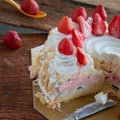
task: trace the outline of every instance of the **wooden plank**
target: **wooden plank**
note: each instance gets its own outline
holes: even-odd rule
[[[100,4],[101,4],[105,5],[103,6],[109,9],[114,10],[120,12],[120,0],[72,0],[74,1],[83,3],[91,5],[95,5],[96,6]]]
[[[6,47],[2,39],[3,36],[1,34],[0,37],[0,81],[0,120],[41,120],[46,120],[43,116],[34,110],[33,105],[32,85],[32,80],[29,79],[29,74],[28,67],[30,64],[31,63],[30,59],[30,49],[39,45],[43,44],[46,39],[47,35],[42,35],[37,34],[33,35],[20,35],[21,38],[23,42],[23,47],[17,50],[12,50]]]
[[[23,15],[17,10],[15,8],[8,4],[3,1],[0,1],[0,13],[1,17],[0,18],[0,22],[6,23],[9,24],[18,26],[27,27],[40,30],[49,30],[54,27],[57,26],[58,21],[65,15],[70,16],[72,11],[77,8],[77,7],[82,6],[86,8],[89,16],[91,16],[91,14],[92,10],[96,7],[85,5],[87,4],[77,4],[73,2],[70,0],[41,0],[37,0],[40,6],[40,9],[47,12],[48,14],[48,16],[44,18],[40,19],[33,19]],[[114,15],[117,12],[109,11],[107,9],[108,14],[110,14],[109,16],[110,20]],[[20,3],[20,1],[16,0],[16,2]]]

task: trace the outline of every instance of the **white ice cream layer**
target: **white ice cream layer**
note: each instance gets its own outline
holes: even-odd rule
[[[54,61],[56,71],[59,73],[61,73],[61,75],[66,75],[64,74],[68,73],[69,70],[69,73],[76,73],[77,70],[78,72],[78,68],[76,56],[74,54],[72,55],[64,55],[58,52],[60,51],[56,50],[56,53]]]
[[[104,36],[96,37],[90,38],[92,39],[87,40],[84,46],[85,51],[92,56],[96,58],[110,62],[112,62],[114,64],[120,64],[120,39],[118,39],[114,37],[106,35]]]

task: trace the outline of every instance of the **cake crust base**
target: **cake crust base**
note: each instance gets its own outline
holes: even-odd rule
[[[33,83],[33,99],[34,109],[36,110],[48,119],[51,120],[57,120],[55,119],[59,120],[63,119],[67,116],[71,114],[74,110],[94,101],[94,94],[88,95],[72,100],[68,102],[62,103],[62,109],[60,110],[54,109],[54,110],[49,108],[45,105],[40,102],[39,98],[36,97],[35,94],[40,91],[38,86],[34,84],[34,80]],[[117,119],[117,114],[119,110],[120,106],[120,104],[119,99],[115,96],[113,96],[110,94],[109,98],[111,98],[117,102],[117,105],[113,108],[109,109],[105,111],[103,111],[98,114],[93,115],[93,118],[92,116],[88,119],[93,120],[97,120],[95,119],[100,120],[107,119],[112,120]]]

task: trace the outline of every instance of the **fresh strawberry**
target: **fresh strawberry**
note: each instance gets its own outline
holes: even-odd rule
[[[107,14],[105,9],[103,5],[99,4],[101,5],[99,5],[93,10],[92,15],[92,17],[93,19],[96,13],[100,14],[101,18],[105,21],[107,20]]]
[[[71,16],[71,19],[75,22],[77,22],[77,18],[80,16],[82,16],[86,21],[88,18],[88,17],[86,9],[84,7],[80,7],[75,10],[73,12]]]
[[[21,7],[21,9],[25,12],[29,14],[34,15],[38,14],[40,10],[38,3],[34,0],[22,0]]]
[[[78,19],[77,23],[78,22],[80,32],[84,34],[82,35],[86,36],[84,37],[87,38],[91,35],[92,31],[91,27],[88,23],[87,20],[86,22],[82,16],[79,16]]]
[[[88,60],[85,54],[82,49],[78,47],[77,50],[77,55],[76,53],[77,60],[80,65],[86,65],[88,62]]]
[[[79,30],[74,29],[72,32],[72,41],[75,46],[78,47],[82,48],[83,46],[84,39],[85,39],[83,34],[78,31]]]
[[[92,27],[92,33],[97,36],[100,36],[104,34],[106,30],[106,26],[105,23],[101,17],[97,12],[93,18]]]
[[[61,40],[58,45],[58,50],[61,54],[68,55],[72,55],[74,51],[74,48],[71,40],[67,38],[65,38]]]
[[[115,37],[119,38],[120,40],[120,14],[117,14],[117,16],[116,14],[110,23],[108,27],[109,34],[114,36]]]
[[[69,19],[67,16],[64,16],[58,23],[58,31],[65,34],[70,34],[72,30],[73,29]]]
[[[15,31],[8,31],[3,37],[3,39],[5,43],[9,48],[15,50],[13,49],[17,49],[21,47],[22,47],[22,41],[19,36],[17,32]]]

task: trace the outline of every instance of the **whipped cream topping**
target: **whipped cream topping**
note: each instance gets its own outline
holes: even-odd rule
[[[79,29],[79,25],[73,21],[71,20],[73,19],[69,18],[71,24],[73,28],[78,29]]]
[[[47,92],[44,86],[42,85],[40,80],[38,80],[38,85],[43,93],[44,93],[46,102],[50,102],[51,100],[55,100],[56,96],[58,96],[57,93],[53,92],[55,93],[51,92]]]
[[[69,78],[71,76],[76,76],[77,72],[78,74],[79,66],[77,64],[77,59],[74,54],[72,55],[67,56],[60,53],[58,52],[60,51],[56,50],[54,62],[54,64],[53,62],[55,70],[59,75],[60,73],[61,78],[63,77],[61,76],[65,76],[68,77],[66,76],[67,74]],[[69,76],[68,74],[69,72]]]
[[[51,30],[49,35],[47,39],[47,44],[52,47],[55,47],[56,48],[58,43],[60,43],[58,42],[69,35],[67,35],[58,31],[57,27],[55,27],[55,28]],[[79,29],[79,28],[78,24],[72,21],[70,17],[69,19],[71,24],[73,28],[78,29]],[[48,41],[49,41],[49,42],[48,43]]]
[[[51,59],[49,62],[49,66],[48,71],[49,71],[51,75],[49,79],[49,83],[53,84],[57,89],[59,82],[62,82],[69,78],[71,76],[76,76],[76,75],[78,72],[79,66],[77,64],[77,60],[74,54],[72,55],[67,56],[60,53],[59,52],[56,48],[55,57],[56,58]],[[57,75],[58,73],[59,77]]]
[[[88,17],[87,21],[91,26],[93,21],[92,17]]]
[[[58,52],[60,51],[56,50],[55,57],[54,59],[50,61],[49,72],[50,70],[51,76],[49,79],[49,82],[55,85],[56,89],[58,85],[58,84],[62,82],[63,83],[70,78],[76,79],[78,77],[83,77],[90,74],[94,71],[94,73],[100,74],[100,72],[99,72],[94,68],[93,61],[89,55],[87,55],[88,60],[88,64],[84,66],[83,65],[79,66],[81,65],[78,65],[76,56],[74,54],[72,55],[67,56],[60,53]],[[58,81],[58,79],[56,73],[58,73],[60,77]]]
[[[56,48],[60,40],[66,37],[66,35],[62,33],[59,32],[57,28],[58,27],[55,28],[51,30],[49,35],[48,36],[47,41],[45,43],[45,48],[49,50],[51,47],[52,49]]]
[[[67,74],[69,74],[69,75],[68,79],[67,77],[63,84],[60,84],[58,87],[58,91],[60,92],[67,91],[65,90],[70,91],[71,91],[78,87],[82,82],[82,86],[83,88],[86,84],[90,83],[88,84],[92,84],[96,82],[101,82],[103,79],[104,81],[101,71],[97,71],[94,67],[92,58],[87,54],[88,62],[88,64],[84,66],[83,65],[81,66],[77,65],[79,66],[75,66],[77,67],[77,71],[76,72],[78,74],[71,74],[74,72],[76,71],[74,70],[76,69],[73,69],[72,68],[72,64],[71,63],[71,68],[69,69],[68,70],[64,67],[63,69],[66,69]],[[72,69],[72,70],[71,72],[70,74],[70,69]],[[58,67],[57,65],[56,67]]]
[[[72,55],[66,55],[62,54],[57,50],[56,49],[56,53],[55,56],[56,54],[55,58],[55,62],[57,65],[61,64],[65,66],[69,66],[74,65],[76,66],[77,64],[77,60],[74,54]]]
[[[94,37],[86,41],[84,47],[85,51],[89,54],[94,57],[98,57],[96,58],[103,60],[110,62],[112,62],[114,64],[120,64],[120,39],[107,35],[103,36],[97,37]]]

